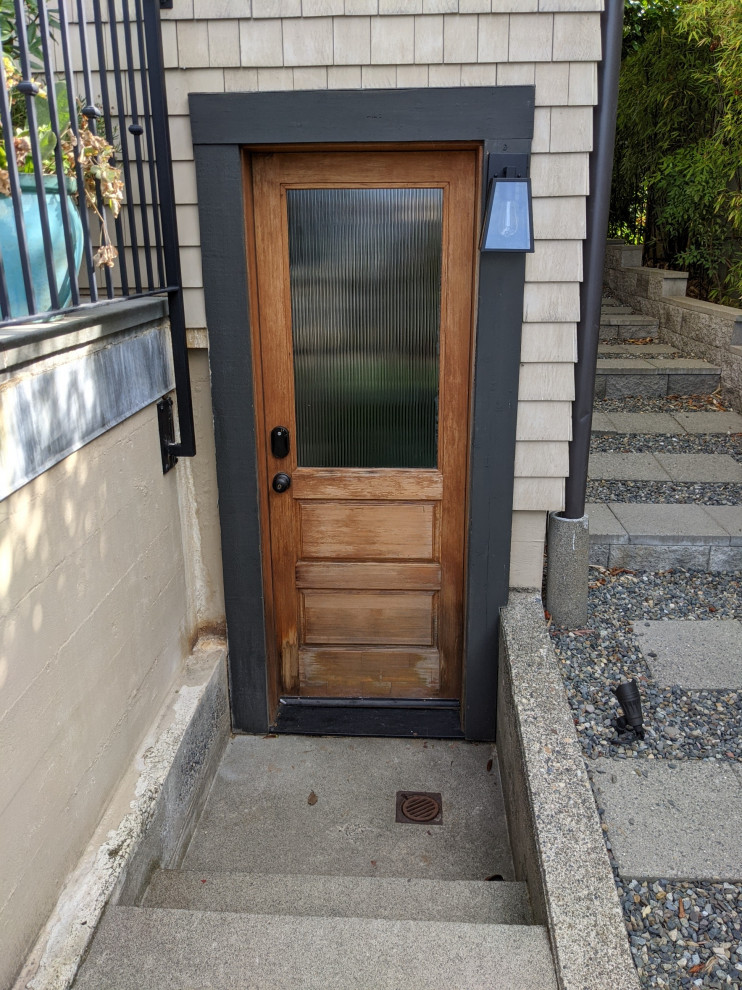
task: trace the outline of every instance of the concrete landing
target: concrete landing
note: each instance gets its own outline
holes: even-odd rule
[[[273,737],[240,736],[231,741],[182,865],[183,870],[269,874],[424,878],[443,880],[482,880],[495,873],[514,880],[495,746],[451,741],[283,736]],[[398,790],[441,792],[443,804],[442,824],[425,826],[395,823],[395,795]],[[317,803],[307,803],[313,792]]]
[[[143,907],[283,915],[371,918],[392,920],[447,921],[484,924],[532,924],[532,917],[525,883],[470,881],[445,881],[393,878],[263,875],[174,871],[157,871],[142,903]]]
[[[663,621],[640,621],[635,624],[634,633],[654,679],[660,687],[678,685],[689,690],[716,689],[742,689],[742,622],[737,620],[692,621],[682,620]]]
[[[128,908],[109,908],[96,936],[92,950],[75,985],[78,990],[266,990],[423,990],[557,990],[547,933],[540,927],[470,925],[455,923],[275,916]]]
[[[670,765],[666,762],[598,759],[591,765],[598,803],[603,809],[612,849],[622,876],[640,879],[660,877],[681,880],[742,880],[742,858],[740,854],[740,836],[742,832],[742,768],[732,764],[713,761],[683,761]]]
[[[726,571],[742,569],[742,506],[704,506],[695,504],[591,503],[585,507],[590,520],[590,563],[608,567],[621,567],[652,570],[661,570],[676,566],[713,571]]]

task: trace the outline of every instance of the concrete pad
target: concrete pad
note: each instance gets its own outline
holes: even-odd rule
[[[593,479],[615,480],[668,481],[672,478],[669,473],[652,453],[625,454],[615,453],[591,452],[589,461],[588,478]]]
[[[610,416],[607,414],[602,412],[594,411],[592,415],[591,431],[595,433],[600,432],[615,432],[615,427]]]
[[[738,505],[736,506],[704,506],[705,510],[730,536],[730,544],[733,548],[742,546],[742,506]]]
[[[261,874],[306,874],[424,878],[454,880],[482,880],[497,872],[510,881],[514,875],[494,745],[432,740],[287,736],[272,737],[239,736],[230,743],[181,868],[188,870],[239,871]],[[442,793],[442,824],[428,827],[395,823],[395,794],[399,789]],[[311,806],[307,803],[312,790],[319,800]]]
[[[668,413],[643,412],[639,413],[610,412],[610,419],[616,432],[628,434],[639,434],[680,435],[686,432],[676,418]]]
[[[108,911],[76,984],[76,990],[257,990],[270,987],[291,990],[486,990],[505,986],[514,990],[557,990],[547,933],[542,927],[482,925],[347,918],[324,918],[117,908]]]
[[[532,920],[526,883],[471,881],[444,881],[402,878],[258,875],[241,873],[215,873],[162,870],[155,873],[142,903],[143,907],[280,915],[444,921],[486,924],[531,924]]]
[[[685,432],[693,434],[720,433],[742,433],[742,416],[736,413],[715,411],[708,412],[699,411],[697,412],[676,412],[671,415]]]
[[[655,374],[655,370],[652,364],[648,360],[638,359],[625,360],[610,358],[597,358],[596,367],[597,374],[621,374],[632,375]]]
[[[649,363],[659,371],[670,375],[695,373],[701,375],[720,375],[721,369],[706,362],[701,359],[677,357],[672,358],[652,358]]]
[[[611,568],[625,568],[633,570],[662,571],[671,568],[683,568],[691,570],[728,570],[721,561],[713,569],[709,565],[711,549],[708,545],[649,545],[630,543],[610,546],[607,566]],[[729,547],[720,547],[719,550],[729,550]]]
[[[601,503],[587,503],[585,512],[588,516],[591,544],[616,543],[628,543],[628,534],[608,505]],[[607,541],[606,537],[611,537]]]
[[[646,621],[636,623],[634,629],[640,648],[657,683],[662,686],[678,685],[689,690],[742,688],[742,621],[731,620],[690,621],[686,620]]]
[[[600,758],[593,762],[593,778],[619,872],[623,877],[715,881],[721,880],[742,881],[742,771],[733,764],[710,761],[681,761],[671,767],[665,762],[642,760],[612,760]]]
[[[726,545],[730,543],[730,537],[726,530],[705,511],[703,506],[694,504],[608,503],[611,510],[629,535],[629,542],[650,545]]]
[[[672,454],[658,452],[654,456],[673,481],[691,483],[695,482],[718,483],[742,482],[742,464],[730,455],[720,454],[704,454],[694,453]],[[739,517],[742,523],[742,512]]]

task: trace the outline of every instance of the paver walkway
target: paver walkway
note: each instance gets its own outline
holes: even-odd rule
[[[627,568],[637,573],[622,576],[604,570],[605,596],[595,614],[608,616],[609,628],[593,631],[597,639],[562,655],[569,665],[569,687],[585,746],[586,758],[615,871],[634,958],[644,987],[742,987],[742,772],[736,727],[742,707],[742,600],[730,607],[742,584],[742,415],[714,408],[713,400],[672,398],[650,400],[639,370],[635,371],[636,397],[596,400],[589,477],[591,560],[595,569]],[[627,343],[631,315],[612,305],[602,331],[607,339],[617,325],[620,332],[601,346],[601,373],[610,374],[611,365],[626,381],[632,361],[648,368],[678,356],[658,343]],[[646,741],[622,734],[593,756],[612,723],[595,711],[613,684],[635,675],[644,707]],[[693,603],[683,618],[670,618],[684,608],[678,588],[695,582]],[[697,586],[707,581],[709,605],[699,608]],[[623,587],[635,589],[628,596],[630,611],[622,615]],[[677,572],[679,568],[712,572],[703,578]],[[725,597],[713,605],[713,588],[723,588]],[[644,322],[641,336],[655,336]],[[617,711],[615,703],[606,705],[609,716]],[[602,394],[617,394],[608,384]]]

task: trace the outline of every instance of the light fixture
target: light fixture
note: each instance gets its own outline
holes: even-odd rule
[[[492,178],[489,185],[486,210],[480,245],[480,251],[519,252],[529,253],[534,251],[534,245],[530,179],[524,176],[507,175]],[[516,170],[507,168],[506,173]]]

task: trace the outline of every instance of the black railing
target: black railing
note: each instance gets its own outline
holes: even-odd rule
[[[195,448],[159,14],[160,0],[0,0],[3,58],[0,64],[0,328],[46,320],[72,311],[108,305],[113,300],[157,294],[168,295],[181,442],[172,445],[172,454],[190,456]]]

